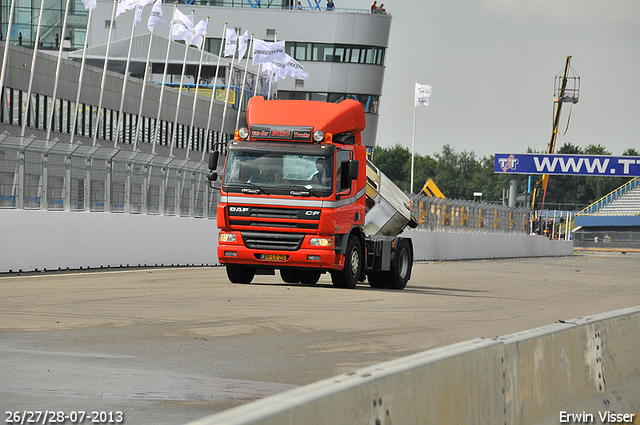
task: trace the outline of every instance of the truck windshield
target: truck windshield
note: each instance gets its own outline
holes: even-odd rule
[[[329,191],[333,190],[333,157],[287,153],[283,152],[260,152],[252,151],[232,150],[228,153],[223,182],[224,186],[253,187],[257,186],[265,189],[270,193],[281,189],[286,191],[307,189],[316,193]]]

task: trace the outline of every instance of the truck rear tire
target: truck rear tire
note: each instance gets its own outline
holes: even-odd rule
[[[405,288],[411,274],[413,261],[411,248],[408,242],[404,239],[400,239],[395,257],[395,263],[388,275],[387,286],[390,289],[394,289],[401,290]]]
[[[400,290],[404,289],[410,277],[411,273],[413,259],[411,249],[409,244],[406,240],[400,239],[396,250],[394,263],[391,270],[385,272],[371,273],[367,276],[369,284],[372,288],[382,289],[386,288]]]
[[[347,249],[345,255],[345,265],[342,271],[331,271],[332,282],[335,287],[353,289],[357,285],[362,269],[363,264],[362,247],[357,236],[351,235],[348,240]]]
[[[232,283],[245,284],[250,284],[254,277],[256,272],[255,268],[245,266],[231,265],[227,265],[226,270],[228,278]]]

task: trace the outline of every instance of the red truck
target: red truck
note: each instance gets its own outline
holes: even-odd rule
[[[366,279],[373,288],[403,289],[410,278],[413,260],[413,247],[411,239],[397,236],[408,225],[414,227],[418,224],[412,216],[409,198],[366,159],[366,149],[361,142],[361,132],[366,127],[363,106],[353,99],[335,103],[295,100],[265,100],[258,96],[250,100],[247,110],[248,128],[236,129],[235,138],[228,146],[220,187],[221,195],[217,211],[219,261],[225,265],[229,280],[234,283],[251,283],[255,275],[279,273],[286,283],[315,284],[323,273],[329,271],[334,287],[352,288]],[[218,154],[210,156],[210,183],[217,179]]]

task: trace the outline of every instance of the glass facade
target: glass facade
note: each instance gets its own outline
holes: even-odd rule
[[[87,18],[88,14],[81,0],[70,0],[66,34],[62,35],[61,31],[63,24],[66,4],[66,0],[45,0],[41,25],[39,50],[55,50],[59,48],[60,43],[67,41],[63,46],[72,49],[78,49],[83,48],[86,35]],[[11,0],[2,0],[0,18],[0,35],[2,40],[8,39],[12,42],[25,46],[33,46],[36,38],[41,2],[34,0],[15,0],[15,6],[13,24],[11,30],[11,34],[7,34],[11,3]]]

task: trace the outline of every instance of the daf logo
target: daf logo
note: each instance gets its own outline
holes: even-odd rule
[[[247,212],[249,211],[249,207],[239,207],[229,206],[230,212]]]
[[[305,211],[305,215],[308,216],[315,216],[320,215],[320,211]]]

